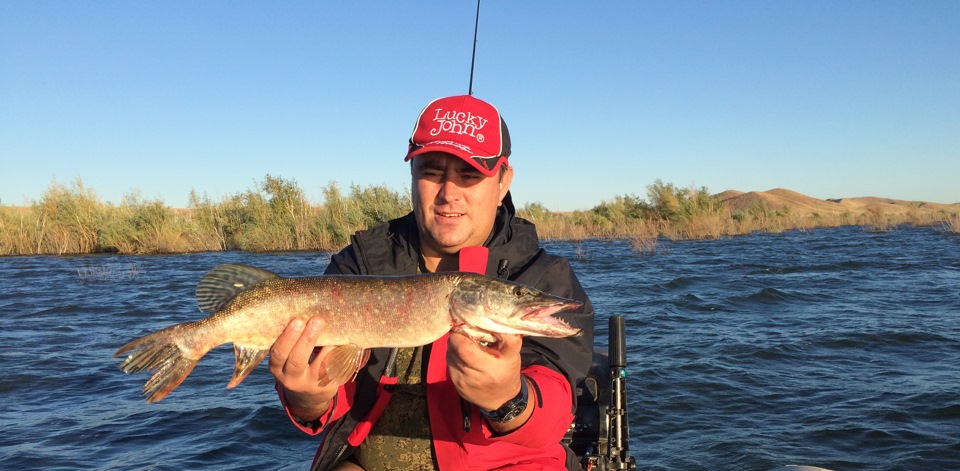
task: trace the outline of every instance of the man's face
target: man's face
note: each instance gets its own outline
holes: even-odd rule
[[[419,228],[421,250],[425,256],[438,256],[456,254],[462,247],[483,245],[492,230],[497,208],[509,189],[512,178],[512,168],[508,168],[501,178],[500,173],[489,178],[458,157],[440,152],[430,152],[414,157],[412,165],[412,195],[414,210]]]

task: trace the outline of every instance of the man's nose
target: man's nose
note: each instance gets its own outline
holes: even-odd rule
[[[444,201],[455,201],[460,199],[462,195],[462,189],[452,178],[445,178],[441,183],[441,187],[438,196]]]

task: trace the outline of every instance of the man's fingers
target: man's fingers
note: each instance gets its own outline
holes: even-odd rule
[[[501,335],[498,344],[498,349],[502,355],[507,356],[514,354],[518,354],[522,347],[523,336],[518,334],[507,334],[505,335]]]
[[[271,371],[275,376],[281,373],[293,347],[301,335],[306,324],[304,320],[299,318],[291,321],[277,339],[271,348],[269,362],[269,366]]]
[[[454,332],[449,336],[448,343],[447,361],[449,365],[461,368],[466,367],[475,361],[476,355],[483,354],[475,340],[465,334],[458,332]]]
[[[448,374],[461,397],[472,403],[482,407],[498,407],[516,394],[514,386],[520,383],[520,351],[522,344],[522,335],[498,334],[498,341],[484,346],[478,345],[475,340],[465,335],[450,335],[447,352]]]
[[[290,354],[287,358],[284,368],[286,374],[291,374],[298,375],[308,368],[313,355],[319,333],[322,326],[322,321],[317,318],[311,318],[307,323],[300,336],[290,350]]]
[[[482,342],[458,331],[451,332],[449,344],[461,356],[466,357],[470,357],[481,354],[490,355],[494,356],[515,354],[519,353],[522,346],[522,335],[516,334],[493,334],[496,339],[494,342]]]
[[[275,342],[271,349],[270,362],[270,370],[276,376],[281,375],[301,375],[309,366],[312,359],[316,342],[324,322],[318,318],[312,318],[306,322],[302,319],[295,319],[288,325]]]

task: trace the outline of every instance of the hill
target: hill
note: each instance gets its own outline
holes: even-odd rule
[[[736,190],[729,190],[713,195],[733,212],[743,211],[761,205],[772,211],[782,211],[785,207],[791,214],[808,215],[819,214],[824,215],[850,213],[854,214],[875,213],[890,215],[903,215],[911,213],[941,212],[956,213],[960,212],[960,203],[950,204],[911,201],[874,197],[858,197],[820,200],[788,189],[775,188],[770,190],[744,192]]]

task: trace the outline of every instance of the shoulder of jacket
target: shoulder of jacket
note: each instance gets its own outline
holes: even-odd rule
[[[355,233],[351,238],[350,244],[331,259],[331,266],[340,269],[340,273],[387,275],[415,272],[417,260],[415,244],[417,227],[412,213],[404,216]]]

